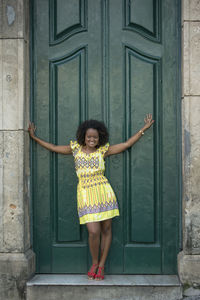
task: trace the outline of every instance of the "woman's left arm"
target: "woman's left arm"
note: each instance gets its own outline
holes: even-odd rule
[[[106,157],[111,155],[118,154],[128,149],[128,148],[132,146],[139,140],[146,130],[150,128],[154,122],[154,120],[152,120],[152,114],[147,114],[145,119],[144,120],[145,124],[143,128],[139,130],[136,134],[129,138],[126,142],[109,146],[109,148],[107,152],[105,153],[104,157]]]

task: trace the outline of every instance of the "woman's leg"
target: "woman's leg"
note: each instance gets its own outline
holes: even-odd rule
[[[98,264],[99,249],[100,241],[100,235],[101,229],[100,222],[91,222],[86,224],[87,226],[89,237],[88,239],[89,241],[90,252],[92,257],[92,264]],[[94,273],[98,267],[94,268],[93,269]],[[91,269],[90,270],[91,272]]]
[[[112,237],[112,219],[107,219],[109,220],[102,221],[101,224],[101,256],[99,264],[99,267],[104,267],[107,256],[110,248]],[[104,275],[104,272],[102,268],[101,275]],[[98,279],[102,279],[100,278],[95,278]]]

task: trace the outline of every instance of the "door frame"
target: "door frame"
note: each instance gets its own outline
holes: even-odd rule
[[[176,0],[177,6],[176,15],[177,25],[177,33],[176,31],[178,45],[177,50],[177,79],[178,77],[176,93],[177,97],[176,108],[176,121],[177,126],[176,130],[177,134],[177,151],[176,155],[177,155],[178,180],[179,186],[177,187],[179,196],[177,202],[178,206],[177,223],[177,229],[176,227],[177,237],[176,245],[177,253],[177,258],[179,253],[183,248],[183,243],[182,206],[182,198],[183,193],[182,190],[183,186],[182,165],[183,160],[182,151],[182,87],[182,49],[182,29],[181,25],[182,17],[182,1]],[[34,43],[34,16],[33,1],[30,1],[29,4],[29,20],[30,32],[29,39],[30,37],[29,50],[29,57],[30,79],[30,120],[34,119],[34,86],[36,79],[34,71],[34,51],[33,47]],[[34,238],[34,192],[33,185],[34,187],[33,169],[34,167],[32,142],[31,141],[30,154],[30,236],[31,244],[34,250],[36,244]],[[177,263],[176,265],[177,274],[178,272]],[[104,1],[110,1],[108,0],[101,0]],[[37,272],[37,266],[36,268],[36,274]],[[178,257],[177,260],[178,263]]]

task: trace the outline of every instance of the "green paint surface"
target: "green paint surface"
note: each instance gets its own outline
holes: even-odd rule
[[[180,11],[178,1],[171,0],[159,1],[118,0],[72,1],[34,0],[32,7],[32,67],[33,71],[32,90],[32,119],[36,123],[38,136],[50,142],[61,145],[69,144],[70,140],[75,138],[76,128],[83,120],[91,118],[104,120],[110,132],[110,145],[124,141],[141,128],[146,113],[153,113],[155,124],[140,140],[136,145],[124,153],[106,159],[106,174],[117,196],[120,210],[120,217],[113,220],[113,239],[106,266],[106,274],[176,274],[177,270],[176,260],[179,240],[180,162],[179,144],[180,94],[179,87]],[[88,248],[86,227],[79,225],[76,207],[76,190],[77,180],[72,156],[64,156],[51,153],[33,143],[32,170],[33,226],[33,241],[38,273],[86,273],[91,260]]]

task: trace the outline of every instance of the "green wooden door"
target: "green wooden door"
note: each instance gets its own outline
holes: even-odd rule
[[[37,134],[42,138],[56,144],[68,144],[75,136],[76,128],[81,121],[90,118],[104,120],[110,130],[110,144],[122,142],[143,126],[143,120],[146,113],[152,112],[156,123],[133,148],[120,155],[110,157],[106,162],[107,169],[106,173],[116,193],[120,209],[120,217],[113,220],[113,240],[107,263],[106,272],[116,274],[176,274],[176,261],[179,239],[179,189],[180,185],[179,132],[180,99],[179,84],[179,28],[180,10],[178,0],[61,0],[34,0],[32,7],[32,118],[37,126]],[[79,225],[76,207],[76,178],[72,156],[64,156],[51,153],[33,143],[32,184],[33,212],[33,243],[37,264],[37,273],[86,273],[89,263],[89,256],[86,227]]]

